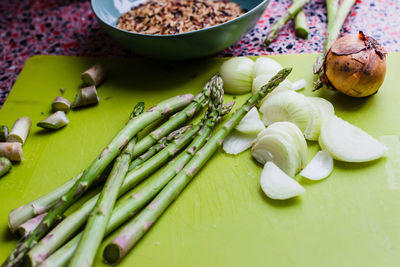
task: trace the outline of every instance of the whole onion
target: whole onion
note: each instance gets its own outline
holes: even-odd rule
[[[361,30],[358,34],[350,34],[343,37],[334,42],[326,55],[324,63],[324,72],[321,77],[321,81],[330,88],[335,89],[347,95],[354,97],[365,97],[376,93],[380,87],[384,80],[386,69],[386,50],[373,38],[365,35]]]

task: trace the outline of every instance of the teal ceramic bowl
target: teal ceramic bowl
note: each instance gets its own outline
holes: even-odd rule
[[[117,21],[120,15],[130,10],[136,1],[144,2],[141,0],[91,0],[91,4],[95,15],[104,29],[116,40],[123,46],[133,51],[138,54],[153,58],[172,60],[181,60],[197,58],[213,55],[225,49],[233,44],[254,27],[266,8],[269,0],[232,0],[248,11],[241,16],[225,23],[211,27],[195,31],[180,34],[170,35],[151,35],[135,33],[123,30],[116,27]]]

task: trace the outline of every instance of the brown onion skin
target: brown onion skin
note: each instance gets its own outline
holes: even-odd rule
[[[375,94],[383,83],[386,72],[386,51],[381,47],[381,54],[373,48],[366,49],[367,46],[360,36],[361,32],[358,34],[349,34],[337,40],[331,47],[326,56],[324,64],[324,74],[321,78],[324,83],[329,87],[337,90],[347,95],[354,97],[366,97]]]

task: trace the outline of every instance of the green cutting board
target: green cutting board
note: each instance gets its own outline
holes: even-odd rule
[[[388,175],[387,170],[396,171],[396,161],[384,159],[362,164],[335,163],[334,171],[329,178],[318,182],[308,182],[304,178],[296,177],[305,188],[306,193],[296,198],[285,201],[274,201],[267,198],[260,189],[259,180],[262,167],[255,162],[248,151],[236,156],[227,155],[219,151],[141,241],[122,262],[121,266],[361,266],[399,266],[400,244],[400,204],[399,177]],[[24,147],[25,160],[20,164],[15,165],[11,173],[0,179],[0,261],[4,260],[16,244],[16,238],[8,231],[7,218],[9,211],[46,193],[82,171],[100,152],[125,123],[131,110],[138,101],[146,101],[147,108],[165,98],[184,93],[198,93],[204,84],[218,69],[223,59],[212,59],[182,63],[163,63],[141,59],[86,58],[51,56],[37,56],[28,60],[0,113],[0,122],[9,126],[20,116],[30,116],[35,124],[49,114],[51,101],[60,94],[59,88],[66,88],[65,97],[72,101],[81,84],[80,73],[99,60],[107,69],[107,79],[98,89],[101,100],[100,105],[68,113],[70,124],[64,129],[54,132],[46,132],[34,125]],[[400,135],[400,82],[398,72],[400,65],[400,54],[389,54],[388,59],[388,70],[385,82],[377,95],[366,99],[354,99],[323,89],[315,93],[311,92],[313,77],[311,70],[317,55],[285,55],[273,57],[285,66],[293,66],[294,70],[289,78],[293,81],[304,77],[308,83],[303,93],[307,95],[321,95],[333,102],[337,115],[362,128],[377,138],[383,135]],[[315,143],[309,143],[309,160],[317,151],[319,146]],[[237,106],[247,99],[248,95],[237,97]],[[103,266],[99,252],[95,266]]]

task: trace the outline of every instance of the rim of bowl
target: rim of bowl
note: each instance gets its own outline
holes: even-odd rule
[[[175,34],[158,35],[156,34],[146,34],[140,33],[124,30],[113,25],[107,22],[100,18],[98,14],[96,13],[93,2],[98,0],[92,0],[90,1],[91,5],[91,8],[93,12],[97,18],[99,20],[116,30],[126,33],[130,34],[135,35],[150,37],[155,36],[153,37],[166,38],[178,36],[191,35],[199,32],[206,31],[212,29],[214,29],[233,22],[238,20],[244,17],[249,16],[253,13],[261,6],[266,2],[268,2],[271,0],[265,0],[261,1],[258,5],[254,7],[250,10],[240,16],[223,23],[193,31]]]

